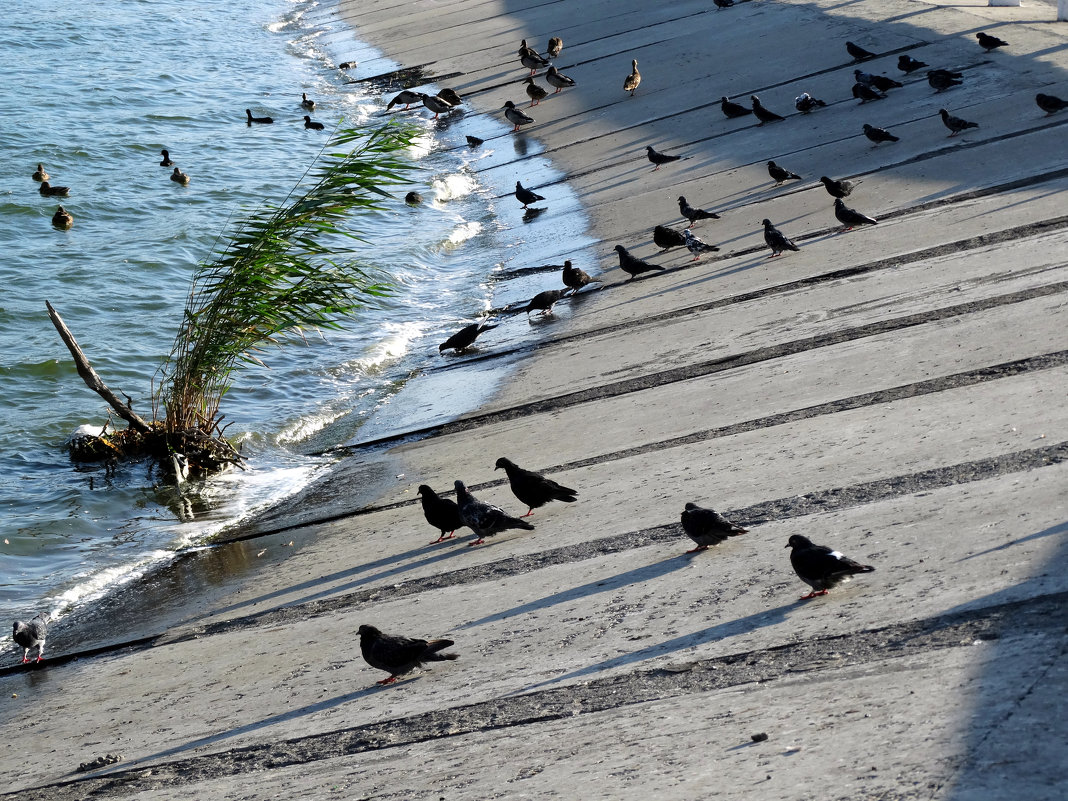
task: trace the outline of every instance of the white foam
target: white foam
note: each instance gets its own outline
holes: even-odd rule
[[[458,245],[472,238],[480,233],[482,229],[481,223],[474,221],[470,221],[462,224],[452,231],[447,241],[448,245]]]
[[[442,203],[461,198],[467,196],[476,189],[478,185],[474,177],[465,173],[454,173],[433,179],[432,186],[435,192],[435,200]]]

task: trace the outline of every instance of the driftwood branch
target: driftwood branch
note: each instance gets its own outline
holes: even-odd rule
[[[74,359],[78,372],[88,387],[100,395],[115,411],[123,419],[127,421],[132,428],[145,433],[152,429],[141,417],[134,413],[128,404],[124,404],[105,384],[93,368],[70,331],[54,307],[46,299],[46,305],[50,318]]]

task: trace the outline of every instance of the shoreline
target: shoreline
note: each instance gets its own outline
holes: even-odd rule
[[[598,262],[611,289],[579,298],[542,331],[547,345],[522,354],[511,378],[471,416],[522,408],[385,448],[381,499],[364,512],[287,530],[271,548],[295,548],[253,583],[213,597],[202,615],[143,650],[4,678],[0,688],[35,698],[42,721],[19,742],[19,753],[40,754],[29,775],[7,775],[29,800],[150,792],[155,800],[336,789],[366,797],[569,797],[582,786],[622,799],[746,796],[759,783],[765,798],[785,801],[838,786],[848,798],[909,797],[920,787],[953,801],[981,792],[1040,796],[1063,781],[1063,637],[1048,621],[1068,587],[1059,565],[1068,546],[1064,493],[1068,367],[1060,347],[1068,223],[1057,203],[1068,183],[1060,119],[1036,116],[1033,71],[1055,86],[1068,86],[1063,30],[1024,22],[999,27],[1014,49],[989,59],[968,42],[973,25],[1013,19],[1021,9],[917,7],[891,0],[860,7],[748,2],[717,13],[695,3],[650,10],[636,3],[592,5],[567,34],[560,62],[580,85],[546,100],[531,131],[589,209]],[[400,53],[419,53],[487,115],[521,82],[514,42],[543,40],[557,23],[551,8],[503,1],[490,9],[455,3],[406,15],[363,5],[359,16]],[[511,512],[518,504],[491,465],[502,454],[580,489],[580,503],[537,509],[532,533],[500,535],[476,550],[459,540],[434,547],[410,489],[462,479]],[[869,68],[891,75],[897,51],[964,67],[970,81],[943,99],[915,77],[870,108],[840,98],[853,68],[839,52],[822,52],[828,29],[890,54]],[[383,689],[357,654],[356,625],[371,622],[392,633],[453,638],[462,658]],[[801,532],[877,569],[809,602],[782,545]],[[723,215],[694,229],[723,250],[693,266],[685,249],[658,256],[649,238],[652,221],[682,228],[673,205],[678,194]],[[714,96],[760,91],[769,107],[785,109],[802,85],[831,106],[766,128],[723,120]],[[693,500],[737,517],[750,533],[692,557],[676,523],[683,502]],[[837,235],[818,173],[864,177],[851,204],[880,218],[879,225]],[[493,140],[503,159],[486,165],[501,186],[522,175],[524,134]],[[624,284],[610,247],[618,241],[669,270]],[[125,749],[125,761],[67,786],[61,769],[105,750]],[[802,250],[769,260],[760,249],[762,216],[796,236]],[[948,142],[935,113],[941,102],[982,123],[977,133]],[[862,118],[894,126],[903,141],[875,149],[856,134]],[[769,157],[807,174],[802,184],[773,188],[763,165]],[[636,98],[619,91],[632,53],[644,68]],[[690,157],[652,173],[644,145]],[[550,209],[523,231],[551,235],[557,210]],[[194,692],[175,673],[192,663],[202,672]],[[719,49],[712,64],[701,37],[715,34]],[[144,711],[168,709],[164,731]],[[83,756],[79,732],[101,743]],[[320,489],[341,499],[345,481]]]

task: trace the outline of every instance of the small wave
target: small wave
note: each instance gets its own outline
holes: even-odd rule
[[[477,181],[470,175],[463,173],[454,173],[433,179],[432,186],[435,192],[435,198],[437,202],[446,202],[467,196],[477,188]]]
[[[452,231],[447,241],[447,245],[458,245],[474,237],[480,233],[482,229],[481,223],[474,221],[470,221],[462,224]]]
[[[130,563],[110,567],[76,576],[76,584],[53,598],[53,608],[49,614],[54,621],[76,607],[101,598],[114,589],[141,577],[154,565],[159,564],[173,556],[172,552],[155,550]]]

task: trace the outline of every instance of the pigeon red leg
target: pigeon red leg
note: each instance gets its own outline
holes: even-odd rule
[[[397,676],[390,676],[386,678],[378,681],[377,680],[376,684],[381,685],[391,684],[397,680]]]
[[[530,507],[525,515],[522,515],[521,518],[532,516],[533,512],[533,507]],[[548,312],[542,312],[543,315]]]
[[[704,545],[699,545],[693,549],[686,551],[687,554],[698,552],[706,550],[710,546]]]
[[[480,538],[472,542],[468,543],[468,547],[476,546],[484,543],[485,540],[482,538]]]
[[[801,600],[805,600],[810,599],[814,597],[821,596],[828,594],[828,590],[822,590],[818,591],[814,591],[800,597]]]

